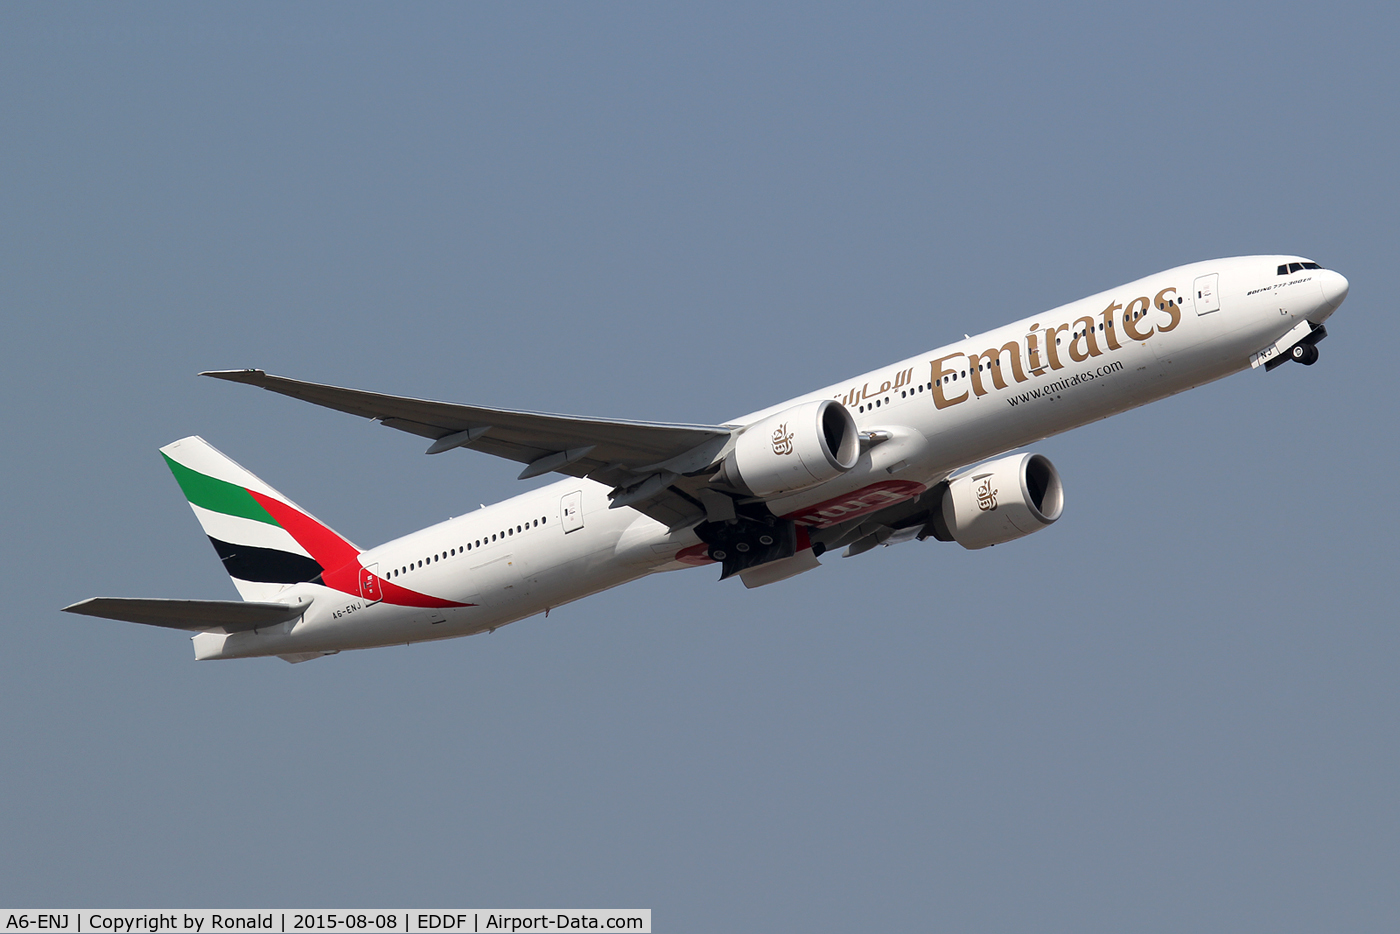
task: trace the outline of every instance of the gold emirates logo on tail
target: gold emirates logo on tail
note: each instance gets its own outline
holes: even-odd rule
[[[794,450],[793,443],[793,434],[788,432],[786,423],[782,423],[772,434],[772,444],[775,455],[787,455],[792,454]]]

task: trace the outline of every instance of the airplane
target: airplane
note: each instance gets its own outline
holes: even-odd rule
[[[206,372],[200,375],[263,388],[430,439],[427,455],[465,448],[523,463],[520,480],[556,473],[566,478],[366,550],[350,542],[196,435],[160,449],[242,601],[94,598],[63,608],[68,612],[191,631],[196,660],[275,656],[296,663],[347,650],[447,639],[489,631],[654,573],[710,564],[754,589],[818,568],[822,554],[839,548],[848,557],[885,545],[931,538],[975,550],[1021,538],[1056,523],[1065,505],[1061,476],[1044,455],[1016,451],[1039,440],[1241,371],[1316,362],[1325,322],[1349,294],[1346,277],[1298,255],[1231,257],[1180,266],[885,366],[718,425],[677,424],[576,417],[421,400],[300,381],[253,369]]]

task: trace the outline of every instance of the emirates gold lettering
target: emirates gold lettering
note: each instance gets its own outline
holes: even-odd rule
[[[1007,389],[1010,384],[1002,362],[1008,362],[1015,383],[1026,382],[1030,376],[1043,376],[1049,370],[1061,370],[1067,365],[1060,352],[1062,348],[1067,349],[1070,361],[1081,363],[1110,351],[1123,349],[1117,331],[1122,330],[1130,340],[1146,341],[1159,332],[1165,333],[1177,327],[1182,317],[1175,287],[1161,289],[1151,301],[1145,296],[1136,297],[1126,307],[1114,301],[1097,315],[1080,316],[1070,324],[1052,325],[1042,329],[1038,322],[1032,324],[1025,336],[1026,354],[1022,356],[1020,343],[1015,340],[975,353],[954,353],[931,360],[931,385],[934,404],[939,410],[965,401],[971,396],[967,389],[955,390],[958,375],[965,375],[971,379],[971,393],[979,397],[995,389]],[[1167,323],[1152,325],[1145,319],[1153,307],[1169,316]],[[897,374],[895,387],[906,385],[912,378],[912,369]],[[946,364],[959,358],[966,358],[968,368],[966,374]],[[1069,337],[1067,348],[1061,335],[1067,333]],[[1114,321],[1120,311],[1123,320]]]
[[[985,365],[986,373],[990,374],[994,386],[998,389],[1006,389],[1007,385],[1000,362],[1001,355],[1008,355],[1013,377],[1016,382],[1025,382],[1028,378],[1021,364],[1021,349],[1018,341],[1013,340],[1008,342],[999,348],[990,348],[979,354],[968,355],[969,371],[973,384],[973,388],[977,395],[984,395],[989,391],[984,384],[984,374],[981,367]]]
[[[1045,329],[1045,347],[1051,369],[1062,369],[1064,365],[1059,358],[1059,333],[1070,329],[1070,325],[1064,324]]]
[[[931,364],[933,388],[933,396],[936,408],[942,409],[966,400],[968,396],[966,389],[954,397],[947,397],[946,388],[943,382],[944,377],[953,375],[957,370],[944,368],[946,361],[966,356],[960,353],[955,353],[935,359]]]
[[[1172,330],[1180,323],[1181,314],[1174,296],[1176,291],[1174,287],[1169,287],[1158,292],[1154,300],[1156,307],[1169,315],[1170,323],[1166,325],[1159,325],[1157,329],[1160,332],[1168,332]],[[1172,293],[1172,297],[1167,297],[1168,293]]]
[[[1092,317],[1085,316],[1076,320],[1073,326],[1075,333],[1069,346],[1069,354],[1072,361],[1083,362],[1091,356],[1100,356],[1102,352],[1098,346],[1095,333],[1096,324]]]
[[[1145,341],[1153,335],[1153,328],[1149,325],[1146,334],[1139,330],[1140,319],[1145,317],[1150,303],[1146,295],[1134,299],[1125,310],[1123,317],[1123,324],[1128,336],[1137,341]]]
[[[1120,350],[1121,346],[1117,339],[1114,328],[1113,313],[1122,309],[1120,304],[1112,303],[1102,312],[1103,322],[1103,332],[1109,350]]]
[[[1028,364],[1032,374],[1039,376],[1044,374],[1044,368],[1039,359],[1038,332],[1039,324],[1035,323],[1031,327],[1031,331],[1026,335]]]

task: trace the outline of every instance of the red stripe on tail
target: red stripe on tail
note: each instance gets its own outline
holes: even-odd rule
[[[323,569],[321,580],[327,586],[347,594],[360,595],[360,573],[362,569],[358,550],[332,530],[285,503],[249,489],[250,495],[300,544]],[[416,592],[375,576],[384,602],[395,605],[434,608],[471,606]]]

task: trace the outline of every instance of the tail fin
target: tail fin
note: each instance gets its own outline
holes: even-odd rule
[[[199,437],[193,435],[160,448],[164,457],[244,601],[268,601],[288,585],[311,580],[355,592],[359,549]]]

